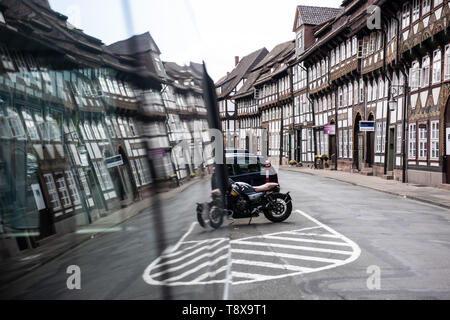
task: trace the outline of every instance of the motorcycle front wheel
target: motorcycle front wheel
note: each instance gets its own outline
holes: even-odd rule
[[[217,207],[213,207],[210,211],[209,223],[211,227],[215,229],[219,229],[222,226],[223,222],[223,214],[221,209]]]
[[[197,219],[199,223],[199,224],[202,228],[206,228],[206,223],[204,217],[205,204],[198,204],[197,207]]]
[[[274,223],[278,223],[283,222],[289,218],[292,212],[293,207],[292,206],[292,201],[286,202],[286,195],[280,194],[276,194],[272,196],[273,200],[271,204],[271,208],[264,213],[266,218]]]

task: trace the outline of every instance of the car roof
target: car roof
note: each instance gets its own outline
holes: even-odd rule
[[[225,157],[230,157],[228,158],[235,157],[240,157],[245,158],[252,157],[256,157],[260,158],[261,157],[253,154],[247,153],[229,153],[225,155],[227,156]]]

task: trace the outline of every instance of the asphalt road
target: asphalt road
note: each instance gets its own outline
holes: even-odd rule
[[[162,299],[164,279],[173,299],[224,299],[241,300],[266,299],[270,300],[313,299],[450,299],[450,210],[323,178],[285,171],[280,173],[281,191],[290,191],[294,201],[294,211],[287,223],[271,224],[263,217],[254,220],[250,226],[246,220],[228,223],[218,231],[204,230],[195,223],[195,203],[208,200],[209,181],[201,182],[178,194],[171,200],[163,203],[165,246],[164,260],[159,259],[155,234],[155,222],[152,212],[147,211],[125,222],[121,231],[104,233],[11,284],[7,291],[0,293],[2,298],[27,299]],[[78,265],[81,271],[81,290],[67,290],[67,267],[71,265]]]

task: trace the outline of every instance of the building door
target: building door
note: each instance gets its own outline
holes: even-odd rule
[[[445,155],[444,159],[445,163],[446,181],[446,184],[450,184],[450,98],[447,103],[446,111],[445,116],[445,139],[444,137],[445,143]]]
[[[134,199],[138,198],[139,193],[136,184],[131,181],[133,181],[132,176],[133,178],[133,175],[128,157],[122,147],[119,147],[118,153],[119,151],[119,153],[122,157],[124,164],[124,165],[120,167],[122,178],[123,176],[122,187],[124,188],[124,192],[130,195]],[[128,197],[123,198],[127,200]],[[141,173],[137,173],[138,175]]]
[[[354,131],[354,154],[353,152],[354,158],[354,166],[357,170],[361,171],[363,166],[364,158],[364,137],[365,139],[364,133],[360,132],[360,122],[362,118],[360,113],[358,113],[355,118],[354,127],[353,125]]]
[[[392,171],[394,170],[395,152],[395,128],[391,127],[389,131],[389,143],[388,158],[388,162],[387,171]]]
[[[367,142],[366,151],[366,164],[370,169],[373,165],[374,159],[374,144],[375,132],[367,132],[366,135],[366,144]],[[373,114],[370,114],[368,120],[369,121],[374,121],[374,117]]]
[[[333,166],[336,164],[337,158],[336,138],[336,135],[330,135],[329,142],[329,149],[330,159]]]
[[[360,172],[362,170],[364,159],[364,133],[358,133],[358,151],[357,164],[357,168]]]

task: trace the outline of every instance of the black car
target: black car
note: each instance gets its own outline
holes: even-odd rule
[[[263,157],[248,153],[228,153],[225,155],[229,178],[236,182],[244,182],[254,186],[259,186],[266,183],[266,159]],[[278,183],[278,175],[274,168],[269,164],[269,182]]]

